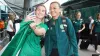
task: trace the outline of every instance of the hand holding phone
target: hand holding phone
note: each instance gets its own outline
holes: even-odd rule
[[[25,21],[35,21],[36,17],[37,16],[33,13],[35,12],[32,12],[30,13],[26,16]]]

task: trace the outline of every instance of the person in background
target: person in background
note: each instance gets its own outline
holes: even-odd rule
[[[85,29],[85,24],[83,20],[82,18],[81,20],[81,12],[79,10],[78,13],[77,11],[75,15],[76,17],[74,21],[73,20],[73,25],[75,30],[77,39],[77,43],[79,43],[79,40],[81,36],[81,32]]]
[[[15,34],[19,31],[20,27],[20,23],[22,22],[22,17],[20,16],[21,17],[17,16],[16,17],[15,21],[14,19],[14,23],[13,26],[14,24]]]
[[[92,25],[92,27],[90,33],[91,34],[93,34],[93,30],[94,28],[95,36],[95,49],[96,53],[100,53],[97,49],[98,49],[98,45],[100,42],[100,13],[98,13],[97,16],[97,18]]]
[[[94,20],[91,15],[89,18],[89,33],[90,33],[92,26],[93,22],[94,24]],[[89,34],[90,38],[89,36],[90,42],[92,45],[94,40],[94,37],[95,39],[94,34]]]
[[[1,19],[0,20],[0,30],[3,30],[5,27],[4,21]]]
[[[63,25],[62,20],[63,19],[61,15],[61,7],[59,3],[55,1],[56,2],[52,2],[50,5],[50,13],[52,17],[47,23],[47,24],[49,28],[50,29],[46,32],[45,39],[45,48],[46,56],[78,56],[78,48],[77,44],[76,37],[73,25],[72,24],[71,20],[66,17],[65,16],[65,20],[63,20],[64,21],[68,22],[64,25]],[[64,27],[65,26],[67,26],[67,30],[66,28],[67,32],[66,33]]]
[[[15,28],[14,30],[13,23],[15,18],[15,14],[13,13],[9,13],[8,16],[9,16],[8,20],[7,31],[8,35],[9,33],[9,40],[10,42],[15,33]]]
[[[5,24],[3,20],[1,18],[0,21],[0,41],[3,36],[3,31],[5,27]]]

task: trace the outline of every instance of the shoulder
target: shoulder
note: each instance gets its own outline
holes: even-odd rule
[[[70,18],[66,17],[66,21],[69,23],[71,23],[71,22]]]
[[[12,21],[10,20],[7,22],[12,23]]]
[[[70,18],[63,16],[60,17],[63,19],[65,19],[67,23],[71,23],[71,22]]]
[[[66,20],[67,21],[71,21],[68,17],[62,16],[61,17],[61,18]]]
[[[94,22],[98,22],[97,18],[95,21],[94,19]]]
[[[79,20],[83,22],[85,20],[81,19]]]
[[[79,19],[82,21],[84,19]]]
[[[93,24],[95,24],[99,21],[96,20],[98,19],[94,20]]]

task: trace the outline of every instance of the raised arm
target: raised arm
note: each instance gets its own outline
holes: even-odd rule
[[[37,27],[35,23],[31,23],[30,26],[34,31],[35,34],[41,36],[41,35],[45,35],[46,31],[48,27],[44,24],[43,27]]]

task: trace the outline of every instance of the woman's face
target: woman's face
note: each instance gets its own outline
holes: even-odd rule
[[[61,10],[58,4],[57,3],[53,3],[51,4],[50,5],[50,13],[52,17],[58,17],[60,14]]]
[[[42,6],[38,6],[35,12],[37,18],[41,19],[45,17],[44,16],[46,15],[46,8]]]
[[[81,13],[77,13],[76,18],[79,19],[81,18]]]

